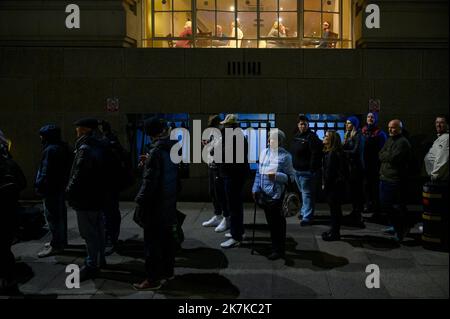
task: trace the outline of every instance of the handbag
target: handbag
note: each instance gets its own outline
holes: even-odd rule
[[[133,215],[133,220],[139,227],[144,228],[145,226],[144,212],[143,208],[139,205],[138,204],[135,208]]]
[[[271,209],[275,208],[275,206],[279,205],[282,203],[282,199],[274,199],[268,195],[263,192],[257,192],[256,194],[255,192],[255,197],[256,203],[260,208],[265,209]]]
[[[299,213],[300,205],[300,199],[296,189],[295,188],[295,184],[290,181],[292,180],[288,179],[288,182],[284,194],[282,208],[282,212],[285,217],[290,217],[294,216]]]

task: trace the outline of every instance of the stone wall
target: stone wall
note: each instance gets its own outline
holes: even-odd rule
[[[81,47],[137,47],[140,42],[140,4],[135,0],[78,0],[74,1],[56,0],[1,0],[0,5],[0,45],[5,46],[60,46]],[[80,29],[66,29],[65,18],[70,14],[65,12],[66,6],[73,3],[78,4],[80,11]]]
[[[24,197],[33,198],[32,182],[40,159],[39,127],[51,121],[62,126],[64,138],[73,145],[75,133],[72,123],[81,116],[95,116],[110,120],[125,144],[126,113],[189,112],[192,119],[203,119],[206,126],[207,114],[217,112],[276,113],[277,125],[291,135],[298,113],[332,113],[363,114],[367,112],[369,98],[381,99],[381,124],[385,127],[388,120],[397,117],[403,120],[419,150],[425,140],[433,136],[433,121],[436,113],[448,113],[448,49],[442,49],[301,50],[203,49],[190,50],[162,49],[78,48],[47,48],[3,47],[0,51],[0,127],[13,141],[12,149],[14,156],[26,172],[29,185]],[[182,198],[186,200],[207,199],[207,171],[204,164],[193,164],[191,170],[191,179],[185,182]],[[229,75],[230,62],[260,63],[261,75]],[[120,112],[106,113],[106,99],[110,97],[120,98]],[[123,195],[130,199],[134,189]]]

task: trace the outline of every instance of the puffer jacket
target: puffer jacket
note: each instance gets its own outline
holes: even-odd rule
[[[67,185],[73,156],[67,144],[61,141],[61,133],[59,128],[53,125],[46,125],[40,129],[40,134],[42,138],[43,149],[41,162],[36,176],[35,185],[36,192],[44,196],[50,196],[56,194],[64,193],[65,189]]]
[[[143,208],[144,212],[144,221],[148,228],[155,227],[177,225],[176,208],[178,181],[178,166],[171,161],[170,154],[171,147],[177,142],[170,140],[168,136],[157,140],[152,144],[144,167],[142,184],[135,198],[135,202]]]
[[[105,197],[108,186],[108,172],[105,166],[105,154],[107,153],[108,145],[104,139],[94,132],[81,136],[77,141],[75,147],[75,156],[72,167],[68,184],[66,189],[69,205],[76,210],[98,210],[104,208]]]

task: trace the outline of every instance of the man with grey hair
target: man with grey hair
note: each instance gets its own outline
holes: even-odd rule
[[[428,153],[426,155],[424,159],[425,164],[425,168],[428,175],[433,182],[447,182],[449,175],[449,141],[448,124],[447,120],[445,116],[438,116],[435,121],[435,125],[437,134],[437,138],[434,142]]]
[[[381,163],[380,174],[380,197],[381,209],[387,214],[394,231],[396,241],[401,242],[408,232],[406,220],[406,215],[407,211],[406,207],[405,196],[406,185],[408,176],[408,164],[410,160],[411,152],[411,147],[409,141],[403,136],[402,131],[403,125],[400,120],[394,119],[389,122],[388,127],[389,137],[378,155]]]

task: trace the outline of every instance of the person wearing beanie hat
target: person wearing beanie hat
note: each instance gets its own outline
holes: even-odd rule
[[[253,198],[264,210],[266,218],[270,231],[272,243],[272,252],[267,259],[274,260],[285,257],[286,229],[286,220],[282,212],[283,196],[287,186],[289,179],[293,182],[295,181],[295,172],[293,167],[291,154],[282,147],[286,138],[285,133],[278,129],[271,129],[269,135],[269,147],[265,149],[261,152],[258,170],[257,170],[252,189]]]
[[[348,194],[351,199],[352,207],[352,212],[344,218],[344,223],[350,225],[364,228],[364,225],[362,217],[362,213],[364,209],[364,199],[363,186],[364,178],[363,169],[364,165],[363,158],[363,151],[364,143],[362,134],[359,128],[359,119],[355,116],[349,116],[346,122],[346,130],[344,140],[343,149],[350,167],[350,174],[349,178],[350,194]]]
[[[105,254],[105,239],[103,219],[103,209],[110,182],[109,177],[111,173],[108,169],[108,158],[107,154],[108,146],[107,141],[103,139],[98,130],[98,120],[91,118],[84,118],[75,122],[77,137],[75,144],[75,155],[68,183],[66,189],[66,194],[69,204],[76,212],[79,230],[82,238],[86,241],[87,255],[84,266],[80,270],[80,281],[95,278],[100,268],[106,265]]]
[[[168,129],[165,121],[156,117],[147,120],[144,125],[146,134],[150,136],[152,143],[145,159],[141,185],[135,199],[142,217],[141,223],[144,230],[145,261],[146,279],[132,286],[137,290],[155,290],[161,288],[161,280],[168,280],[174,277],[175,252],[176,240],[174,231],[177,227],[177,211],[176,207],[178,186],[178,165],[171,160],[171,150],[176,141],[172,141],[167,133]]]
[[[61,253],[67,245],[67,210],[65,202],[65,188],[67,184],[72,162],[72,153],[68,145],[61,140],[61,131],[59,127],[53,124],[49,124],[42,127],[39,132],[43,147],[41,162],[35,180],[35,192],[43,197],[44,211],[52,237],[51,242],[46,244],[42,251],[37,254],[39,258],[50,256]]]
[[[381,221],[379,195],[379,172],[381,164],[378,155],[387,140],[387,136],[385,132],[379,128],[378,123],[379,114],[375,112],[369,112],[366,117],[366,125],[361,129],[364,140],[363,154],[364,172],[364,187],[366,212],[373,213],[371,219],[374,221]]]

